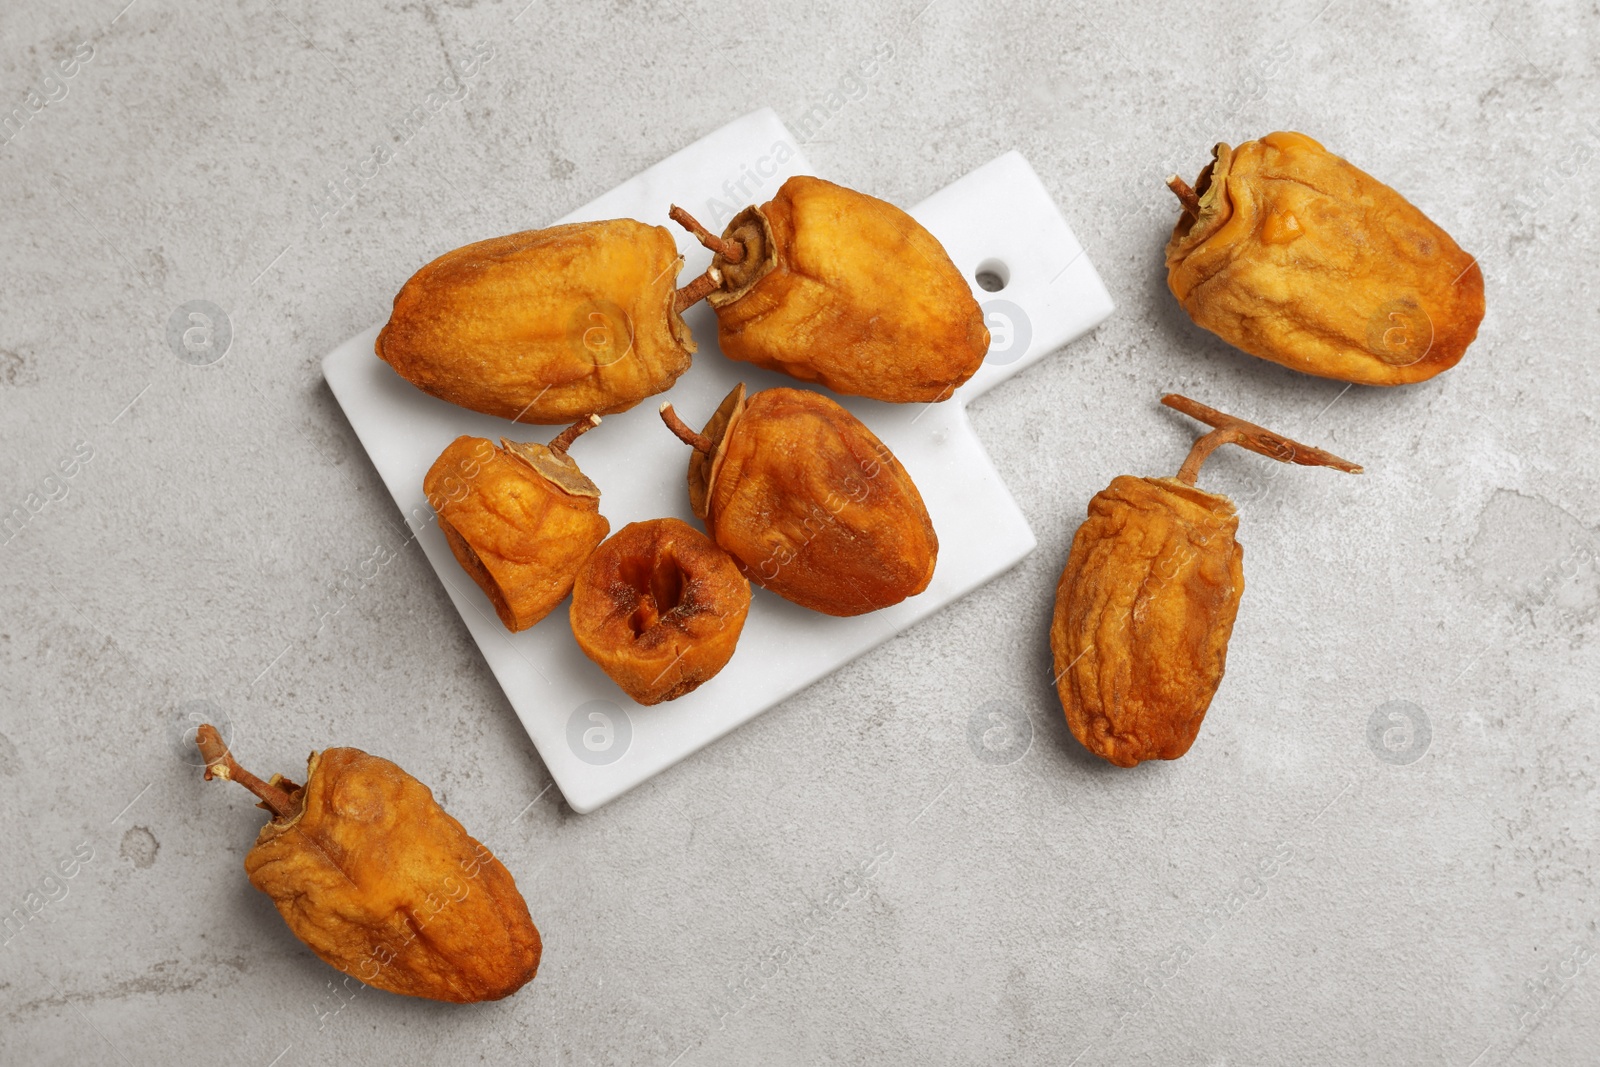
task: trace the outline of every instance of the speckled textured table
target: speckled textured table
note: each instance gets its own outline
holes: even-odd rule
[[[0,819],[3,823],[0,1061],[11,1063],[523,1063],[1580,1064],[1600,1042],[1595,875],[1600,728],[1600,427],[1597,423],[1596,173],[1600,173],[1600,16],[1590,4],[1299,2],[1272,4],[805,4],[413,2],[22,0],[0,7],[0,509]],[[1013,146],[1035,164],[1120,303],[1108,324],[977,402],[973,421],[1041,540],[1031,558],[986,588],[591,816],[568,811],[317,373],[321,355],[377,320],[412,269],[448,247],[555,219],[699,136],[761,104],[777,110],[826,176],[909,205]],[[1211,143],[1301,129],[1404,192],[1483,261],[1490,310],[1460,367],[1423,385],[1384,391],[1307,378],[1238,353],[1190,324],[1165,291],[1160,252],[1176,210],[1162,177],[1199,170]],[[223,720],[248,766],[294,773],[311,747],[350,744],[389,756],[421,779],[511,867],[546,938],[540,976],[512,1000],[464,1009],[347,986],[297,942],[239,867],[262,816],[234,786],[204,782],[180,735],[192,713]],[[1233,449],[1207,466],[1207,485],[1239,499],[1249,584],[1221,690],[1195,747],[1184,760],[1119,771],[1087,756],[1066,731],[1051,685],[1046,633],[1055,580],[1088,498],[1117,474],[1171,471],[1194,428],[1155,402],[1175,389],[1365,463],[1363,478],[1283,467]],[[193,300],[222,310],[209,337],[185,333]]]

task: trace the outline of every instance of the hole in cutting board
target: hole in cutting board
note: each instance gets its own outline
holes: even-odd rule
[[[988,259],[979,264],[974,277],[980,287],[987,292],[997,292],[1003,290],[1009,283],[1010,273],[1009,269],[1005,263],[997,259]]]

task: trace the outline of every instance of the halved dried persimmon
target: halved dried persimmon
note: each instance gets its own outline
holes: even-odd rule
[[[717,674],[732,657],[749,609],[750,586],[726,552],[680,519],[663,518],[629,524],[597,548],[580,572],[574,585],[570,619],[579,647],[638,703],[648,705],[684,696]]]

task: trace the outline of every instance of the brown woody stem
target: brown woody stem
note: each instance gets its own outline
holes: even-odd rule
[[[1299,465],[1328,467],[1348,473],[1363,473],[1362,467],[1318,448],[1300,443],[1261,426],[1219,411],[1179,394],[1166,394],[1161,403],[1215,428],[1196,441],[1177,474],[1177,479],[1185,484],[1194,485],[1204,461],[1218,448],[1227,444],[1237,444],[1249,450],[1276,460]]]
[[[591,414],[584,417],[565,429],[549,443],[548,448],[553,452],[564,454],[573,442],[582,435],[600,424],[601,420],[598,415]]]
[[[1173,174],[1165,182],[1182,203],[1186,211],[1196,216],[1200,214],[1200,204],[1198,195],[1192,187],[1177,174]]]
[[[709,437],[692,429],[676,413],[671,403],[665,401],[660,405],[659,412],[664,423],[680,440],[694,448],[698,452],[708,455],[712,453],[714,445]]]
[[[281,789],[260,779],[239,765],[213,725],[204,724],[199,727],[196,737],[197,746],[206,762],[204,776],[206,780],[220,778],[234,781],[250,790],[279,818],[285,818],[295,814],[295,806],[289,795]]]
[[[687,285],[677,290],[674,303],[675,310],[680,313],[718,289],[722,283],[722,274],[716,267],[712,266],[703,274],[697,277]]]
[[[1205,434],[1195,442],[1176,476],[1179,481],[1191,486],[1195,485],[1200,470],[1207,458],[1218,448],[1226,444],[1239,442],[1240,436],[1237,431],[1230,429],[1218,429]]]
[[[746,255],[745,245],[738,241],[724,238],[711,233],[691,215],[679,206],[672,204],[668,216],[693,235],[705,247],[720,255],[727,263],[740,263]]]

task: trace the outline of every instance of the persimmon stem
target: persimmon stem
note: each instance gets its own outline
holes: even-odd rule
[[[722,273],[713,265],[703,274],[697,277],[687,285],[677,290],[674,301],[674,309],[680,313],[722,286]]]
[[[297,807],[285,791],[260,779],[239,765],[213,725],[203,723],[196,732],[196,744],[206,762],[204,776],[206,780],[218,778],[234,781],[252,791],[279,819],[294,815]]]
[[[689,232],[704,246],[720,256],[730,264],[742,262],[746,254],[746,249],[742,242],[717,236],[709,231],[685,210],[676,205],[672,205],[669,211],[669,217]]]
[[[1177,174],[1173,174],[1165,182],[1182,203],[1186,211],[1198,217],[1200,210],[1199,196],[1192,187]]]
[[[1218,448],[1227,444],[1235,444],[1278,461],[1300,465],[1328,467],[1348,473],[1363,473],[1362,467],[1316,447],[1303,444],[1261,426],[1222,412],[1178,394],[1168,394],[1162,397],[1163,404],[1211,426],[1213,430],[1196,441],[1176,476],[1183,484],[1194,485],[1200,470],[1207,458]]]
[[[584,417],[565,429],[547,445],[550,451],[560,454],[565,454],[570,445],[579,437],[600,424],[601,418],[597,415],[591,414]]]
[[[1218,448],[1226,444],[1238,442],[1240,438],[1238,431],[1231,429],[1217,429],[1206,434],[1196,440],[1176,476],[1179,481],[1191,486],[1195,485],[1200,470],[1207,458]]]
[[[660,405],[659,412],[664,423],[680,440],[694,448],[698,452],[708,455],[712,453],[714,446],[710,438],[694,430],[684,422],[677,414],[671,403],[665,401]]]

